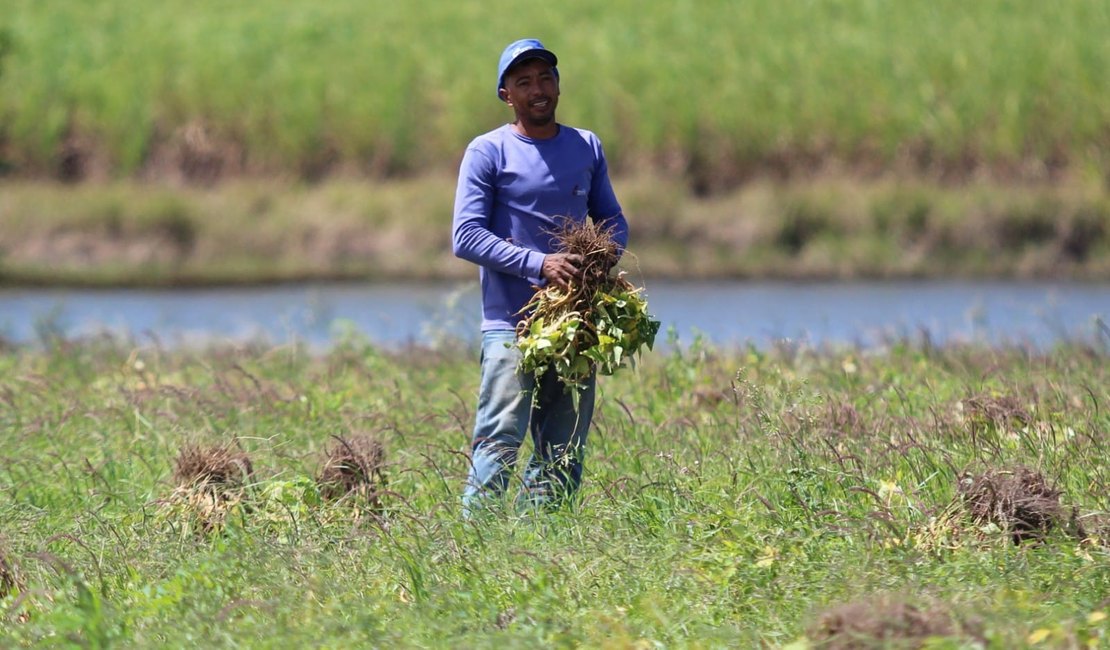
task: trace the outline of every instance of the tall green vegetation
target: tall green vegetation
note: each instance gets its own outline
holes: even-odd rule
[[[2,80],[4,73],[5,60],[13,47],[13,42],[10,32],[0,23],[0,80]],[[4,129],[0,126],[0,174],[4,173],[7,169],[7,164],[4,159],[3,143],[5,136]]]
[[[0,123],[5,124],[7,156],[20,174],[126,175],[179,169],[200,176],[271,170],[311,178],[339,169],[374,175],[452,168],[467,139],[509,117],[494,97],[493,62],[504,44],[524,34],[539,36],[562,56],[563,119],[601,132],[617,170],[650,167],[683,173],[697,189],[712,190],[759,173],[789,174],[834,162],[869,172],[894,166],[951,179],[985,171],[1010,178],[1041,179],[1063,171],[1107,177],[1110,146],[1110,6],[1100,0],[1076,0],[1052,4],[1029,0],[997,0],[890,3],[874,0],[651,2],[565,2],[554,12],[521,12],[517,3],[427,3],[419,9],[399,2],[340,0],[319,5],[283,0],[260,5],[170,1],[140,9],[119,0],[100,2],[9,0],[5,7],[7,28],[19,43],[0,81]]]
[[[8,30],[0,27],[0,77],[4,76],[3,75],[5,59],[9,53],[13,46],[12,42],[12,38]]]
[[[637,371],[603,378],[587,455],[587,475],[578,504],[551,512],[491,511],[483,520],[461,521],[458,507],[478,383],[476,353],[464,346],[387,352],[347,335],[319,356],[292,345],[173,351],[145,341],[62,341],[45,333],[38,349],[0,347],[0,644],[142,647],[782,647],[851,647],[878,638],[923,647],[1102,647],[1110,634],[1110,479],[1109,340],[1074,342],[1049,351],[919,346],[893,340],[886,350],[810,349],[789,342],[769,349],[718,350],[693,342],[644,359]]]

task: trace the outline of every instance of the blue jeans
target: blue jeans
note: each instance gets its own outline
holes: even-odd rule
[[[538,379],[530,373],[517,372],[521,353],[513,344],[516,336],[511,329],[483,332],[481,355],[481,379],[475,426],[472,441],[471,467],[463,495],[464,517],[468,515],[486,499],[505,494],[525,435],[530,429],[533,443],[533,454],[526,468],[520,498],[527,505],[540,505],[573,495],[581,482],[582,458],[595,402],[595,376],[588,380],[575,410],[573,397],[551,369]]]

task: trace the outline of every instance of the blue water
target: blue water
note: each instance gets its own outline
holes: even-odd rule
[[[1110,320],[1110,284],[954,281],[815,283],[757,282],[647,282],[647,295],[651,312],[684,343],[699,337],[722,346],[752,344],[760,347],[785,339],[813,344],[849,344],[867,347],[906,337],[919,340],[927,336],[932,342],[970,341],[1048,345],[1067,337],[1106,341],[1110,334],[1103,323]],[[182,290],[0,290],[0,337],[23,343],[39,341],[45,332],[76,338],[106,332],[169,345],[262,341],[278,344],[296,341],[324,349],[346,330],[355,330],[377,344],[389,346],[457,338],[471,343],[478,337],[479,301],[477,283],[454,284],[311,284],[267,287]]]

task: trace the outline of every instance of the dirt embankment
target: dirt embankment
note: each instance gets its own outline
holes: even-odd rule
[[[799,180],[754,179],[733,190],[700,196],[681,176],[616,176],[613,181],[631,226],[630,252],[621,263],[641,275],[677,278],[763,278],[810,279],[961,277],[997,277],[1110,280],[1110,190],[1077,182],[1030,186],[985,182],[950,185],[891,176],[867,179],[850,176],[815,175]],[[185,182],[59,182],[0,181],[0,282],[8,284],[164,285],[268,282],[311,279],[423,278],[473,278],[474,268],[451,255],[450,230],[455,178],[450,173],[381,181],[342,176],[312,185],[275,179],[223,181],[201,187]],[[223,163],[194,163],[216,175]],[[200,143],[188,155],[199,158]]]

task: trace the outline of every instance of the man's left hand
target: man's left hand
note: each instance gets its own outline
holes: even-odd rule
[[[565,253],[552,253],[545,256],[541,270],[542,277],[549,282],[561,287],[566,287],[570,281],[580,276],[581,272],[580,266],[583,261],[581,255]]]

